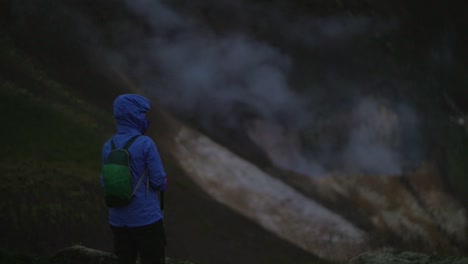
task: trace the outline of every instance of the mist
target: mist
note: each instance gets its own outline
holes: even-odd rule
[[[396,18],[380,18],[348,14],[324,16],[291,13],[280,3],[267,4],[243,1],[187,1],[127,0],[112,4],[119,15],[111,16],[104,22],[95,21],[85,12],[74,10],[73,17],[79,17],[76,27],[86,41],[84,47],[92,60],[109,76],[118,76],[122,82],[133,84],[150,95],[154,105],[161,107],[182,119],[196,124],[209,135],[229,144],[243,145],[248,150],[252,143],[260,148],[275,166],[312,176],[322,176],[334,171],[386,175],[401,174],[409,161],[411,167],[417,166],[423,155],[417,140],[419,117],[409,100],[400,100],[411,83],[399,77],[399,66],[385,49],[374,45],[377,39],[390,34],[400,26]],[[244,134],[248,141],[234,142],[228,133]]]
[[[125,1],[127,10],[143,21],[137,25],[125,20],[112,24],[113,39],[107,58],[111,64],[153,96],[154,102],[183,119],[193,121],[209,134],[214,135],[231,131],[246,133],[251,141],[263,150],[276,166],[312,176],[324,175],[331,171],[385,175],[394,175],[403,173],[402,161],[408,162],[407,153],[418,152],[418,143],[403,145],[399,143],[418,134],[418,117],[410,104],[388,100],[383,106],[377,100],[392,96],[387,89],[382,89],[381,83],[392,82],[392,87],[409,85],[393,77],[397,67],[380,49],[366,51],[367,39],[377,35],[386,35],[398,26],[396,19],[380,20],[364,16],[288,17],[276,6],[232,2],[226,7],[219,1],[213,9],[225,10],[232,8],[232,17],[245,21],[259,21],[259,28],[268,34],[274,27],[276,41],[287,46],[298,46],[305,50],[303,58],[297,56],[294,50],[288,49],[251,34],[248,28],[250,22],[226,25],[222,29],[197,16],[191,16],[185,3],[170,6],[161,1],[139,1]],[[306,131],[323,129],[316,125],[324,120],[333,125],[335,138],[320,137],[313,148],[308,148],[302,139]],[[341,122],[345,113],[351,113],[350,117],[354,122]],[[208,1],[197,1],[198,7],[212,3]],[[263,16],[254,16],[261,6]],[[382,110],[393,117],[387,119],[383,115]],[[217,135],[226,141],[230,138]],[[325,129],[322,133],[331,133]]]

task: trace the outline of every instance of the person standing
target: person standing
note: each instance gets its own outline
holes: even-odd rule
[[[113,106],[113,112],[117,128],[116,132],[102,147],[102,157],[103,167],[112,149],[124,149],[128,152],[132,193],[127,205],[109,207],[109,222],[113,235],[114,251],[120,264],[135,264],[139,255],[141,264],[158,264],[163,263],[165,238],[163,223],[163,215],[157,194],[167,190],[167,180],[165,171],[155,143],[150,137],[144,135],[150,124],[145,114],[150,110],[150,101],[141,95],[133,94],[126,94],[116,97]],[[108,172],[104,178],[101,173],[101,182],[104,188],[108,179]]]

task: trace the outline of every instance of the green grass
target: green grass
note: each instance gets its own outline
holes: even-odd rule
[[[49,78],[40,65],[35,64],[17,49],[7,36],[1,36],[0,41],[0,118],[2,125],[0,131],[1,144],[0,161],[0,189],[1,197],[8,197],[0,200],[0,208],[2,215],[0,222],[0,246],[31,253],[47,253],[72,243],[78,243],[87,235],[93,239],[89,234],[107,227],[106,209],[102,197],[99,178],[101,162],[101,146],[112,132],[108,128],[113,125],[113,119],[110,113],[88,104],[75,95],[73,90]]]
[[[3,150],[0,154],[0,160],[4,161],[30,159],[39,161],[78,162],[87,167],[97,168],[100,164],[96,157],[100,157],[100,148],[111,131],[105,131],[113,122],[111,114],[86,103],[74,94],[74,90],[49,78],[41,65],[36,65],[24,54],[15,48],[14,43],[4,34],[0,39],[0,67],[6,70],[0,72],[0,114],[3,125],[0,131],[0,135],[3,140]]]
[[[81,125],[77,122],[61,112],[57,111],[43,102],[35,100],[30,94],[13,93],[14,86],[8,83],[0,83],[0,107],[3,123],[6,124],[0,131],[0,136],[3,140],[3,150],[0,154],[0,160],[19,160],[28,159],[54,161],[66,161],[89,162],[100,156],[100,148],[103,138],[97,135],[95,130]],[[9,90],[5,89],[7,86]]]

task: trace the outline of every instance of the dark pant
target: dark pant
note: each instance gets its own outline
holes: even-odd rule
[[[162,221],[158,221],[149,225],[138,227],[120,227],[110,226],[114,236],[114,248],[119,264],[135,264],[138,255],[139,255],[141,264],[159,264],[163,263],[162,261],[165,239],[164,231]]]

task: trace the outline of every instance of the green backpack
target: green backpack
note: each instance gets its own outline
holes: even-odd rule
[[[133,187],[133,183],[130,166],[130,156],[128,152],[128,149],[139,136],[138,135],[133,137],[127,142],[123,148],[117,150],[113,139],[111,139],[111,143],[112,149],[108,156],[105,160],[102,169],[102,173],[104,185],[104,197],[107,206],[111,208],[121,207],[129,204],[132,198],[141,182],[146,171],[142,175],[134,190]]]

